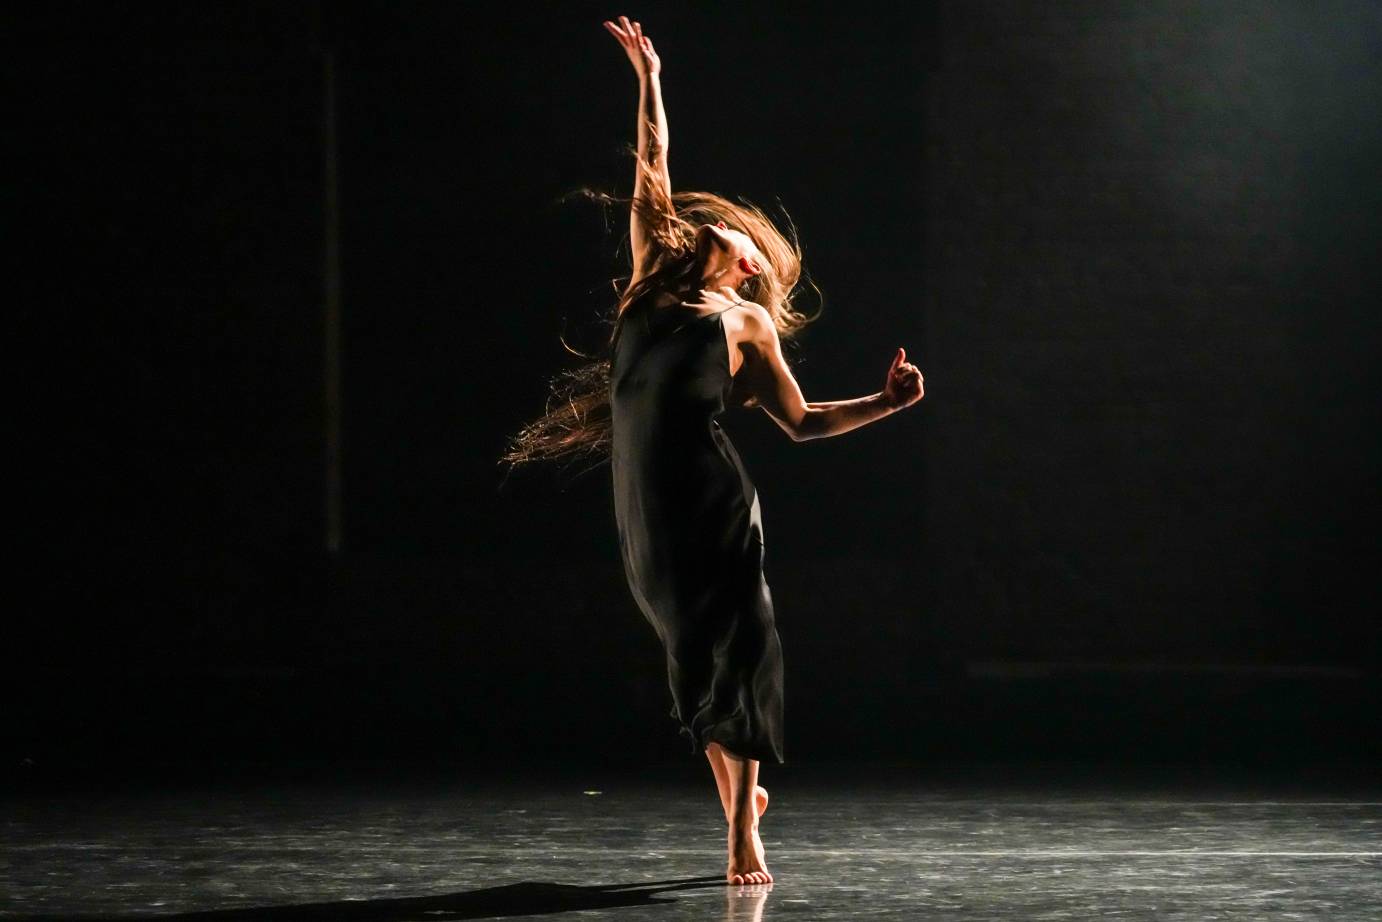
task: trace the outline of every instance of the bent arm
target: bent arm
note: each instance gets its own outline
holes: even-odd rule
[[[794,441],[803,441],[842,434],[887,416],[899,408],[882,391],[854,399],[819,402],[807,402],[785,360],[778,335],[769,313],[759,305],[751,305],[745,323],[753,360],[744,368],[748,375],[748,389],[757,402]]]
[[[639,108],[637,138],[637,163],[633,196],[635,201],[650,202],[654,197],[670,199],[672,191],[667,164],[669,136],[659,74],[649,73],[640,77]],[[634,268],[634,281],[648,269],[656,254],[652,235],[647,225],[648,216],[633,206],[630,215],[630,238]]]

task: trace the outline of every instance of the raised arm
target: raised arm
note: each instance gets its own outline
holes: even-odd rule
[[[649,38],[643,34],[639,22],[630,22],[626,16],[619,16],[619,25],[607,20],[602,24],[621,43],[640,83],[637,134],[637,153],[639,164],[636,168],[634,194],[635,201],[649,201],[654,195],[667,199],[669,206],[672,190],[667,165],[669,136],[660,83],[660,60]],[[650,268],[657,255],[656,246],[644,213],[634,206],[630,215],[630,238],[633,260],[632,284]]]
[[[795,442],[838,435],[875,421],[920,400],[923,395],[923,378],[918,368],[905,361],[905,349],[900,347],[888,371],[884,388],[876,393],[853,399],[823,402],[807,402],[785,361],[776,329],[767,310],[758,305],[749,304],[745,316],[746,343],[750,353],[742,372],[747,375],[747,390],[755,400]]]

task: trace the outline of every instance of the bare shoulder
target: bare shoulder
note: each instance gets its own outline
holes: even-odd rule
[[[766,342],[771,340],[776,334],[776,328],[771,313],[764,307],[754,302],[748,301],[742,301],[738,307],[746,339]]]

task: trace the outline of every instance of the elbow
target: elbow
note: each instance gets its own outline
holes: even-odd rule
[[[817,420],[810,410],[794,421],[789,413],[767,411],[768,415],[787,436],[794,442],[802,442],[818,437],[819,431],[815,424]]]

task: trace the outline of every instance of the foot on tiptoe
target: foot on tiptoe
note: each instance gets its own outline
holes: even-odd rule
[[[729,883],[736,884],[755,884],[772,883],[773,877],[766,867],[764,849],[758,834],[756,816],[752,823],[745,821],[732,827],[728,839],[729,862],[726,876]]]

